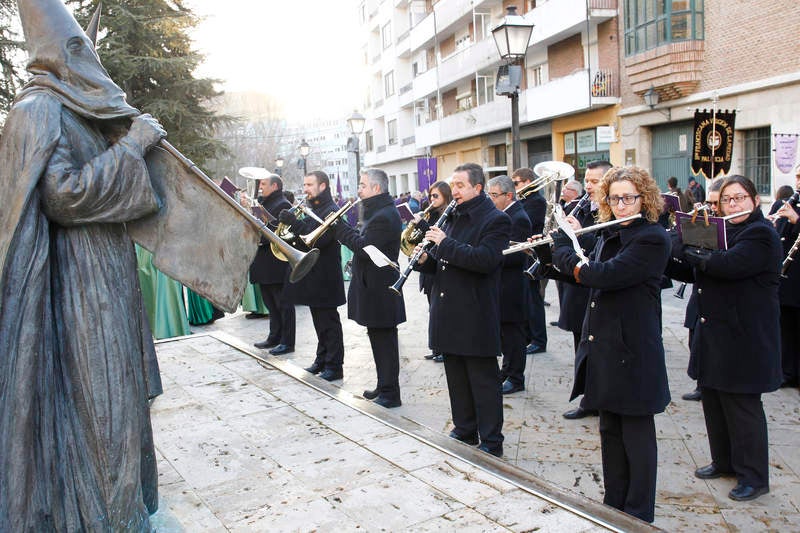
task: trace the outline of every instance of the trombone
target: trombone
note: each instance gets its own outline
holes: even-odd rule
[[[308,234],[299,236],[302,240],[309,248],[313,246],[318,239],[345,214],[353,207],[361,201],[360,197],[355,202],[348,200],[347,203],[334,213],[330,213],[324,220],[320,220],[315,214],[311,217],[318,221],[321,225]]]

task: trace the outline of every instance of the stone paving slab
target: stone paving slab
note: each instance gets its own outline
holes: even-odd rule
[[[153,519],[158,531],[396,531],[409,529],[416,531],[606,531],[605,522],[586,519],[587,506],[576,511],[559,505],[480,465],[480,458],[495,459],[444,437],[445,447],[379,419],[366,411],[386,411],[350,394],[337,394],[337,388],[314,377],[320,387],[307,384],[268,364],[263,363],[211,336],[196,336],[157,345],[164,381],[164,394],[152,404],[152,420],[159,463],[161,509]],[[623,514],[614,512],[621,524],[639,526]],[[584,500],[590,511],[597,504]],[[394,415],[383,413],[390,423]],[[396,424],[408,423],[395,417]],[[431,430],[418,426],[423,434]]]
[[[732,502],[726,496],[732,485],[730,480],[701,481],[694,478],[692,470],[709,462],[707,436],[700,403],[680,400],[680,395],[695,388],[685,371],[688,360],[687,331],[682,325],[686,301],[674,298],[670,289],[663,292],[663,333],[672,401],[664,414],[655,417],[659,449],[659,472],[655,526],[672,531],[800,531],[800,399],[797,389],[783,389],[763,397],[769,428],[771,493],[749,504]],[[574,355],[571,334],[548,325],[548,352],[528,357],[525,391],[504,398],[504,462],[568,491],[602,502],[603,490],[597,417],[568,422],[560,414],[576,405],[566,402],[572,385]],[[443,365],[422,359],[427,350],[428,315],[425,297],[416,291],[417,279],[410,279],[404,291],[408,321],[399,327],[403,407],[391,410],[392,415],[408,419],[443,436],[452,428]],[[229,372],[247,376],[252,362],[240,359],[235,348],[223,347],[211,337],[195,337],[190,353],[204,354],[227,367],[215,371],[204,363],[162,361],[176,343],[159,344],[159,358],[168,382],[171,364],[176,370],[175,382],[202,390],[202,379],[231,381]],[[346,306],[340,309],[345,338],[345,379],[332,384],[342,397],[357,398],[363,390],[374,388],[375,370],[365,329],[346,318]],[[299,372],[313,360],[317,342],[307,307],[297,307],[297,343],[295,353],[277,357],[269,356],[266,351],[252,350],[275,364]],[[279,372],[268,372],[251,377],[251,381],[289,405],[314,409],[315,391],[299,382],[282,380]],[[245,320],[242,311],[217,321],[214,325],[192,329],[197,333],[226,334],[248,346],[267,337],[268,320]],[[267,427],[250,423],[246,416],[235,422],[229,419],[229,425],[269,444],[279,437]],[[186,405],[199,420],[214,414],[197,402],[179,396],[157,400]],[[463,518],[466,530],[494,530],[472,514],[455,509],[451,515]],[[372,428],[360,442],[389,436],[392,431],[373,419],[362,423]],[[558,317],[556,288],[551,282],[546,292],[548,323]],[[449,523],[440,517],[414,530],[435,531]],[[358,427],[343,433],[357,439]],[[173,419],[173,428],[182,424]]]

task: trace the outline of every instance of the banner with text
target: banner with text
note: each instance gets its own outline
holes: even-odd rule
[[[734,138],[735,111],[718,111],[696,110],[694,116],[694,127],[692,159],[692,172],[696,175],[702,175],[707,179],[712,179],[718,176],[727,174],[730,169]]]
[[[775,164],[780,172],[786,174],[790,173],[794,167],[796,161],[798,138],[798,134],[774,134],[774,138]]]

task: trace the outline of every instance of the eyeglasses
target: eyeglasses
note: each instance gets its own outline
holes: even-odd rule
[[[739,193],[734,195],[723,195],[720,197],[720,201],[725,204],[729,203],[732,200],[737,204],[743,203],[749,197],[747,194]]]
[[[706,201],[705,204],[714,207],[718,206],[719,201]]]
[[[431,193],[433,194],[430,194],[430,198],[436,198],[436,199],[440,198],[440,195],[435,193]]]
[[[610,206],[614,206],[618,205],[621,200],[624,205],[631,205],[635,203],[642,195],[627,195],[619,196],[613,195],[615,196],[607,196],[606,201]]]

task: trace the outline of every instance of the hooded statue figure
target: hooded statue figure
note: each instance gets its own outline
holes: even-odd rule
[[[157,478],[147,399],[161,391],[157,372],[153,372],[154,350],[138,287],[136,254],[124,224],[153,212],[159,207],[143,157],[165,134],[159,123],[126,104],[124,93],[109,77],[95,51],[97,16],[85,34],[61,0],[17,0],[29,56],[27,68],[33,78],[16,97],[0,140],[0,187],[5,201],[0,213],[0,531],[149,531],[149,515],[157,508]],[[124,135],[109,136],[122,125]]]

